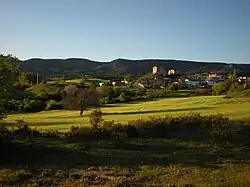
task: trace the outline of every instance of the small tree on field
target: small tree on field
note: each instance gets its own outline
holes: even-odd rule
[[[80,115],[81,117],[86,109],[92,106],[99,106],[99,97],[98,92],[94,89],[90,89],[84,88],[86,89],[80,88],[76,88],[78,89],[72,89],[73,91],[73,93],[70,92],[66,94],[66,100],[65,107],[71,109],[80,111]]]
[[[98,129],[102,122],[103,122],[102,113],[100,109],[98,108],[99,109],[95,109],[91,112],[89,117],[90,121],[89,121],[91,126],[95,129]]]

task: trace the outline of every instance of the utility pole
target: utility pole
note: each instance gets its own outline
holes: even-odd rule
[[[39,77],[38,79],[39,74],[37,74],[37,84],[39,84]]]

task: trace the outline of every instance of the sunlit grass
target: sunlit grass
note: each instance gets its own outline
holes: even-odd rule
[[[196,112],[200,113],[202,115],[207,115],[221,113],[233,119],[243,119],[250,118],[250,102],[244,102],[240,100],[233,98],[227,99],[220,96],[203,96],[201,97],[180,98],[176,98],[162,99],[153,101],[132,103],[122,104],[114,104],[107,107],[102,107],[103,116],[105,120],[113,120],[117,122],[123,123],[140,118],[146,118],[149,116],[167,116],[165,115],[175,116],[180,115],[185,113]],[[61,110],[57,111],[45,111],[37,113],[19,114],[9,115],[5,122],[11,123],[15,122],[15,120],[19,119],[29,123],[30,125],[39,129],[49,129],[67,131],[73,125],[83,126],[88,125],[89,120],[88,116],[90,111],[86,111],[83,118],[79,116],[79,111],[72,111]]]

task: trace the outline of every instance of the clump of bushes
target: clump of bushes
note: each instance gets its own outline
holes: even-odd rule
[[[115,123],[114,121],[104,121],[102,117],[102,113],[99,109],[95,109],[90,113],[89,118],[90,126],[79,127],[77,126],[72,126],[70,131],[67,135],[68,138],[75,140],[95,140],[108,139],[112,139],[118,142],[121,140],[121,137],[126,137],[133,138],[138,137],[138,132],[135,126],[129,125],[123,125],[119,123]]]
[[[214,94],[212,93],[212,89],[208,89],[207,88],[203,89],[198,89],[189,91],[189,96],[206,96]]]
[[[90,115],[90,126],[86,126],[80,127],[76,126],[72,126],[69,132],[65,133],[61,133],[56,131],[51,131],[41,132],[35,129],[30,128],[28,124],[21,120],[17,121],[18,124],[16,128],[10,130],[3,127],[0,132],[0,140],[9,140],[16,137],[28,139],[33,141],[34,137],[64,138],[70,141],[81,141],[104,140],[113,140],[116,145],[121,146],[124,142],[123,140],[127,138],[175,138],[188,140],[189,139],[193,139],[210,142],[221,145],[225,142],[235,143],[241,146],[250,146],[250,128],[246,126],[233,131],[231,130],[229,125],[233,122],[221,114],[205,116],[195,113],[174,117],[167,116],[165,117],[158,117],[152,116],[147,119],[140,119],[132,121],[125,125],[111,121],[104,121],[102,117],[102,112],[98,109],[94,109]]]
[[[46,104],[40,100],[25,100],[24,102],[23,111],[26,112],[36,112],[43,111],[45,108]]]
[[[144,138],[157,138],[161,137],[168,138],[176,136],[180,136],[182,133],[186,138],[189,134],[189,137],[195,134],[196,138],[200,138],[202,139],[207,138],[211,140],[216,143],[220,142],[227,134],[227,127],[230,122],[228,118],[223,116],[222,114],[206,116],[201,116],[200,114],[196,113],[189,114],[176,117],[157,117],[153,116],[146,119],[140,119],[128,122],[128,125],[123,125],[119,123],[115,123],[114,121],[104,121],[102,118],[102,112],[98,109],[94,109],[90,115],[90,127],[72,127],[70,133],[71,138],[94,140],[99,139],[114,139],[119,142],[122,137],[131,138],[135,138],[139,137]]]
[[[196,132],[197,136],[202,136],[204,139],[204,134],[208,137],[216,138],[221,137],[225,134],[225,128],[229,123],[229,119],[220,114],[217,115],[203,116],[197,113],[192,114],[179,116],[177,117],[171,117],[167,116],[162,118],[163,117],[156,117],[152,116],[147,119],[140,119],[129,122],[130,125],[135,126],[140,136],[145,138],[158,137],[166,137],[172,136],[177,133],[182,133],[191,134]]]
[[[64,108],[62,102],[58,102],[54,100],[49,100],[47,103],[46,108],[44,109],[49,110],[60,110]]]
[[[247,89],[245,90],[231,91],[227,93],[227,97],[239,97],[250,98],[250,89]]]

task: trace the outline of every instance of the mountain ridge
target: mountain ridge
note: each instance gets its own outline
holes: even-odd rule
[[[144,59],[138,60],[118,58],[111,61],[107,62],[96,61],[84,58],[67,58],[63,59],[57,58],[46,59],[40,58],[32,58],[27,60],[22,61],[21,69],[22,71],[38,73],[42,75],[48,76],[53,75],[73,75],[81,73],[93,75],[110,76],[116,76],[130,74],[135,75],[147,73],[152,72],[152,67],[156,65],[157,66],[162,66],[166,70],[170,69],[174,69],[182,73],[190,74],[202,72],[211,72],[224,71],[222,72],[232,71],[232,69],[237,69],[245,75],[250,76],[250,64],[241,64],[221,62],[206,62],[186,60],[164,59]]]

